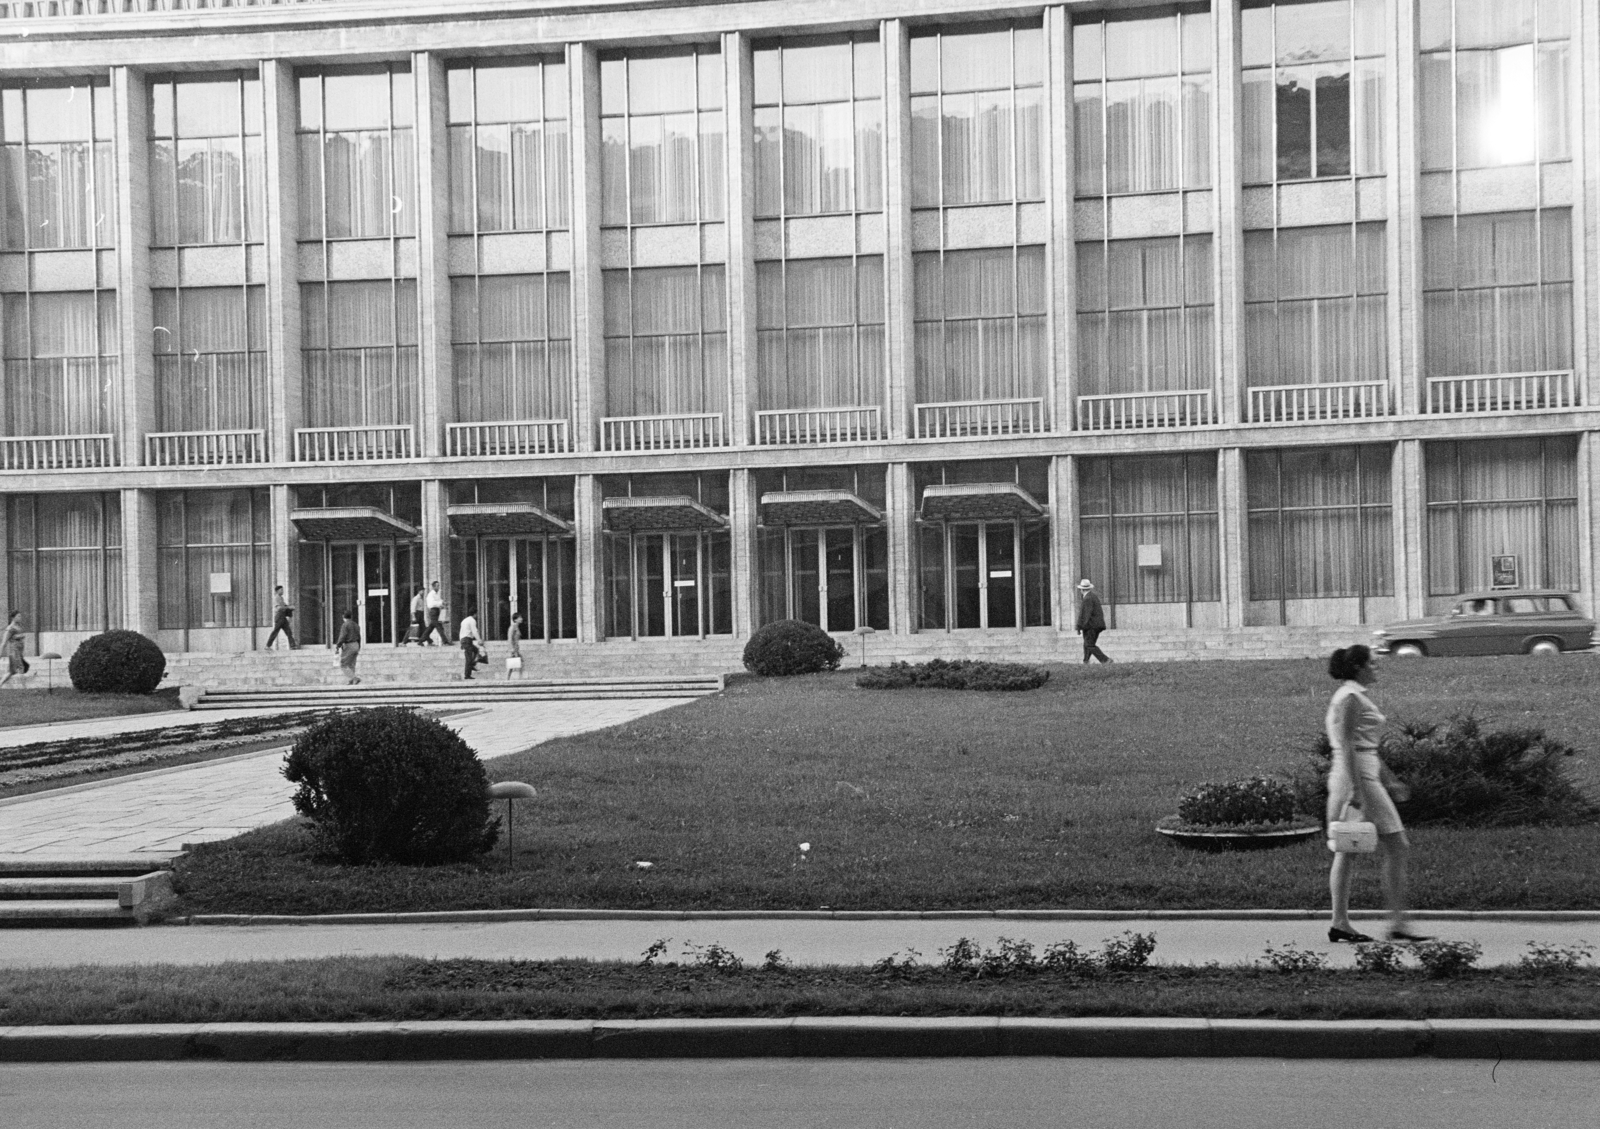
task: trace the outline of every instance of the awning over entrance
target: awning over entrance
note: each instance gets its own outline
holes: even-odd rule
[[[725,518],[686,495],[655,497],[616,497],[603,499],[603,508],[607,527],[615,531],[641,531],[648,532],[723,529],[727,523]]]
[[[1014,483],[1001,482],[937,485],[930,485],[924,489],[921,505],[921,517],[926,520],[1011,520],[1037,518],[1045,514],[1045,508],[1026,490]]]
[[[370,541],[409,540],[419,537],[417,528],[377,507],[363,506],[292,510],[289,518],[306,540]]]
[[[882,522],[882,512],[852,492],[838,490],[806,490],[765,493],[760,498],[763,522],[770,525],[841,525]]]
[[[531,503],[464,503],[448,505],[447,512],[452,531],[461,537],[558,534],[572,534],[572,524]]]

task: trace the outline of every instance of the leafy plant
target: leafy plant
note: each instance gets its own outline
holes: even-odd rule
[[[1327,968],[1328,958],[1325,954],[1313,951],[1299,949],[1295,942],[1287,942],[1281,949],[1268,945],[1265,951],[1264,960],[1257,963],[1278,973],[1299,973],[1317,971]]]
[[[1242,825],[1275,825],[1290,822],[1295,814],[1295,796],[1293,788],[1287,782],[1271,777],[1257,776],[1233,781],[1202,784],[1181,799],[1178,806],[1178,816],[1185,824],[1201,826]]]
[[[1449,978],[1461,975],[1472,967],[1481,955],[1481,945],[1476,942],[1434,940],[1415,944],[1411,946],[1427,976],[1431,978]]]
[[[720,972],[734,972],[743,969],[743,960],[730,950],[716,942],[703,945],[686,942],[684,954],[693,958],[694,967]]]
[[[343,713],[315,724],[296,740],[284,762],[283,776],[298,787],[292,800],[297,811],[309,818],[338,857],[348,863],[391,862],[425,864],[466,861],[486,852],[497,839],[499,819],[490,819],[487,781],[481,761],[459,735],[438,721],[405,708],[385,707]]]
[[[68,672],[74,688],[83,693],[115,693],[148,694],[154,691],[165,673],[166,661],[164,654],[155,642],[137,632],[118,629],[92,636],[80,643],[69,661]]]
[[[1048,670],[1015,663],[935,659],[923,664],[893,663],[886,666],[870,668],[858,676],[856,684],[860,688],[885,690],[920,688],[985,691],[1019,691],[1037,689],[1049,679]]]
[[[1375,941],[1357,944],[1355,956],[1357,970],[1361,972],[1391,974],[1399,971],[1403,965],[1402,948],[1389,942]]]
[[[1149,957],[1156,948],[1155,935],[1125,931],[1121,938],[1107,939],[1099,959],[1100,966],[1109,971],[1131,971],[1146,967]]]
[[[1089,974],[1097,968],[1097,960],[1092,953],[1079,949],[1075,942],[1068,940],[1053,943],[1046,947],[1039,966],[1045,969],[1075,974]]]
[[[761,967],[762,971],[782,971],[792,967],[792,962],[778,949],[772,949],[765,954]]]
[[[654,967],[659,959],[666,953],[668,945],[668,938],[658,938],[653,942],[642,952],[639,966],[643,968]]]
[[[1546,975],[1574,972],[1593,955],[1594,945],[1581,942],[1570,946],[1558,946],[1529,941],[1528,946],[1530,951],[1519,960],[1519,967],[1522,971],[1536,975]]]
[[[743,650],[743,665],[757,675],[770,677],[814,673],[836,670],[844,656],[844,647],[819,627],[801,620],[781,620],[761,626],[753,634]]]

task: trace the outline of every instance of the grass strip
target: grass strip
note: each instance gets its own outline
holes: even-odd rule
[[[53,684],[47,693],[45,664],[34,657],[31,685],[24,689],[4,688],[4,710],[0,714],[0,729],[181,710],[177,688],[173,687],[147,695],[98,693],[81,693],[70,686],[66,662],[59,663],[55,668]]]
[[[885,972],[855,967],[726,970],[686,966],[653,967],[582,961],[532,962],[343,957],[313,960],[236,963],[196,967],[152,965],[0,971],[0,1026],[223,1022],[307,1022],[845,1016],[1187,1017],[1324,1020],[1345,1019],[1600,1019],[1600,969],[1535,975],[1511,970],[1482,970],[1445,980],[1431,980],[1416,972],[1381,974],[1346,970],[1293,973],[1212,967],[1164,967],[1089,976],[1041,972],[980,979],[929,967]]]

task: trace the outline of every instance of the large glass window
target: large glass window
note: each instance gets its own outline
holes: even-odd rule
[[[1384,445],[1247,452],[1249,599],[1261,601],[1342,597],[1390,596],[1394,592],[1390,480],[1392,450]]]
[[[251,76],[156,82],[151,87],[151,169],[152,245],[167,246],[261,241],[263,237],[265,173],[263,146],[263,107],[260,80]]]
[[[417,301],[415,280],[402,279],[385,281],[308,283],[301,286],[305,409],[309,427],[411,424],[417,420]]]
[[[1384,173],[1385,35],[1391,21],[1386,0],[1310,0],[1306,3],[1247,0],[1241,13],[1244,114],[1244,180],[1247,184]]]
[[[1565,0],[1425,0],[1420,6],[1419,45],[1421,49],[1419,103],[1421,159],[1423,169],[1472,168],[1568,159],[1570,155],[1570,47],[1572,4]]]
[[[1046,333],[1047,283],[1043,247],[1026,247],[918,253],[914,257],[916,396],[919,403],[1043,397],[1050,369]]]
[[[1515,556],[1521,585],[1576,590],[1580,587],[1577,439],[1574,435],[1543,438],[1425,443],[1427,489],[1429,594],[1443,596],[1492,587],[1495,556]]]
[[[0,214],[3,218],[0,246],[7,250],[74,248],[113,246],[116,238],[115,176],[111,90],[104,78],[0,86]]]
[[[301,239],[375,238],[416,234],[416,180],[413,132],[414,98],[412,75],[403,65],[375,69],[303,75],[299,79],[300,195]]]
[[[563,271],[544,274],[452,278],[452,314],[454,357],[455,420],[468,421],[567,419],[571,404],[572,352],[570,277]]]
[[[1429,376],[1467,375],[1562,370],[1573,367],[1573,287],[1571,212],[1565,208],[1423,219],[1425,368]]]
[[[666,529],[652,522],[629,522],[608,517],[603,543],[606,635],[613,638],[732,634],[732,593],[731,536],[725,524],[728,507],[728,475],[721,472],[606,477],[601,482],[603,497],[686,497],[725,521],[719,528],[697,519],[698,529],[666,517]]]
[[[264,489],[184,491],[158,495],[158,615],[161,629],[266,626],[271,617],[271,533],[269,492]]]
[[[887,529],[882,523],[872,523],[864,511],[857,522],[829,524],[818,515],[783,513],[763,502],[757,527],[760,623],[799,618],[831,632],[850,632],[862,625],[885,631],[889,626],[889,601]],[[764,500],[776,494],[826,490],[846,492],[882,511],[885,505],[885,479],[883,467],[823,467],[764,470],[758,473],[757,494]]]
[[[858,258],[802,259],[757,263],[757,304],[759,408],[767,410],[879,405],[884,394],[884,281],[882,256],[864,256]]]
[[[657,53],[639,53],[601,59],[602,146],[602,222],[611,225],[677,223],[722,219],[725,211],[723,60],[715,45]]]
[[[450,145],[450,231],[463,233],[566,228],[569,224],[570,174],[568,73],[564,62],[535,62],[454,67],[448,71],[448,102]]]
[[[263,286],[162,289],[152,290],[154,323],[152,342],[156,365],[157,431],[203,431],[264,428],[266,420],[266,331]]]
[[[1381,223],[1352,224],[1245,232],[1246,378],[1250,386],[1276,386],[1384,380],[1387,370],[1387,333],[1384,229]]]
[[[122,626],[123,598],[122,534],[119,496],[113,492],[98,493],[15,495],[8,497],[9,589],[12,606],[23,612],[28,631],[98,632]]]
[[[115,292],[107,291],[6,294],[0,300],[0,315],[3,319],[6,435],[89,435],[115,432],[119,407],[118,312]]]
[[[577,637],[576,540],[571,531],[470,536],[452,535],[450,541],[452,558],[450,606],[459,610],[458,617],[476,607],[479,626],[487,640],[507,639],[513,614],[524,616],[521,638],[525,641],[547,641]],[[574,495],[572,478],[490,479],[450,483],[450,504],[533,504],[570,526],[574,516]]]
[[[607,414],[611,416],[720,412],[726,409],[728,388],[725,277],[722,265],[604,271]]]
[[[1205,454],[1083,458],[1080,464],[1080,562],[1083,574],[1097,585],[1107,604],[1206,602],[1220,600],[1220,577],[1216,456]]]
[[[881,209],[883,189],[883,81],[882,48],[875,35],[831,41],[800,41],[756,48],[754,58],[756,215],[761,216],[807,215]]]
[[[979,204],[1042,199],[1045,155],[1043,102],[1043,34],[1039,27],[1018,26],[987,30],[916,34],[911,37],[912,197],[913,206]]]
[[[1079,243],[1077,247],[1078,369],[1081,394],[1105,394],[1207,389],[1213,385],[1214,308],[1212,294],[1212,242],[1210,234],[1183,237]]]
[[[1175,13],[1073,21],[1076,195],[1089,196],[1208,187],[1212,182],[1212,75],[1215,54],[1210,11],[1188,6]]]

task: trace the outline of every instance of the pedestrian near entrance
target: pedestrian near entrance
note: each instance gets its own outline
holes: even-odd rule
[[[0,656],[6,664],[6,672],[4,677],[0,679],[0,686],[6,685],[13,677],[26,675],[29,668],[24,656],[25,642],[25,632],[22,626],[22,613],[16,609],[10,612],[7,625],[0,637]]]
[[[1325,717],[1325,729],[1332,748],[1332,762],[1328,785],[1327,818],[1330,823],[1346,818],[1346,808],[1357,808],[1376,827],[1390,925],[1388,936],[1391,941],[1411,942],[1429,939],[1410,931],[1406,917],[1408,841],[1393,798],[1409,799],[1409,789],[1383,765],[1378,755],[1379,733],[1386,720],[1366,691],[1378,678],[1369,647],[1358,645],[1334,651],[1328,665],[1329,675],[1339,682]],[[1331,942],[1362,943],[1373,939],[1355,930],[1349,918],[1351,853],[1335,852],[1329,879],[1332,913],[1328,936]]]
[[[476,666],[488,662],[480,648],[481,640],[475,616],[475,609],[469,609],[468,613],[461,623],[458,637],[464,659],[464,679],[472,680]]]
[[[411,613],[411,627],[407,634],[406,641],[414,641],[421,645],[427,644],[426,608],[425,587],[420,584],[416,586],[410,609]]]
[[[442,646],[450,643],[447,632],[440,622],[444,606],[440,580],[434,580],[425,596],[426,628],[423,634],[422,643],[431,645],[432,636],[436,633]]]
[[[274,591],[274,615],[273,628],[265,644],[265,649],[272,649],[275,641],[279,634],[283,634],[290,650],[298,649],[298,645],[290,623],[295,608],[286,601],[285,591],[283,585],[276,585]]]
[[[1083,663],[1088,664],[1093,657],[1103,664],[1113,662],[1097,645],[1098,637],[1107,629],[1101,601],[1094,589],[1093,583],[1085,577],[1077,586],[1080,596],[1080,602],[1076,622],[1076,630],[1082,637]]]
[[[356,665],[360,650],[360,634],[355,609],[345,613],[339,634],[336,641],[340,666],[345,675],[347,685],[358,684],[361,680],[356,672]]]
[[[516,677],[520,679],[523,665],[522,655],[520,646],[524,623],[523,617],[520,612],[512,615],[507,638],[509,649],[507,661],[507,678]]]

